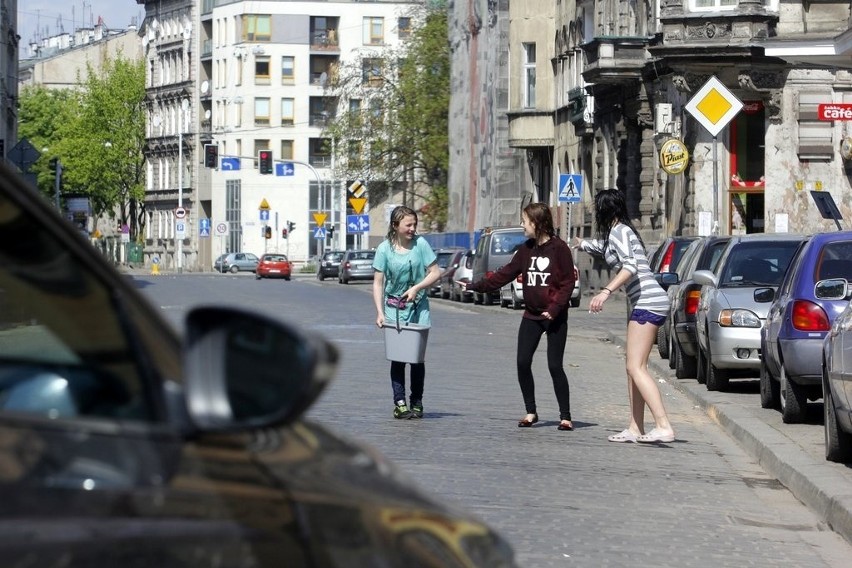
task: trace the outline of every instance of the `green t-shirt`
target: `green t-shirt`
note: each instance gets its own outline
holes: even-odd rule
[[[384,274],[384,290],[385,298],[390,295],[400,296],[413,285],[423,280],[427,272],[427,268],[437,260],[436,255],[426,240],[416,236],[411,250],[403,253],[395,251],[389,241],[385,240],[377,247],[373,265],[374,269]],[[408,304],[405,309],[398,310],[385,304],[385,320],[389,322],[397,322],[397,312],[401,321],[426,325],[431,325],[428,294],[426,290],[421,290],[418,294],[415,304]]]

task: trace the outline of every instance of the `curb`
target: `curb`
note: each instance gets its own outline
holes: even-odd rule
[[[835,532],[852,544],[852,493],[843,494],[838,489],[848,486],[848,481],[826,466],[825,462],[816,462],[794,442],[765,423],[735,406],[715,403],[702,394],[702,390],[673,378],[667,364],[664,368],[658,361],[649,361],[649,366],[653,372],[689,398],[738,443],[768,473],[784,485],[793,495],[810,509]],[[607,331],[610,340],[619,347],[625,348],[625,338]]]

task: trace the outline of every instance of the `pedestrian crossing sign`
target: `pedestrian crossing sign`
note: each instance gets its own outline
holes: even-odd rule
[[[560,174],[559,179],[558,201],[564,203],[579,203],[581,200],[583,184],[583,174]]]

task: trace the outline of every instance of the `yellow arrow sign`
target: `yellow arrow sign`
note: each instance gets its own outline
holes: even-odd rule
[[[360,214],[362,211],[367,201],[367,198],[349,198],[349,202],[355,211],[356,214]]]
[[[259,207],[259,209],[264,210],[268,210],[270,209],[270,205],[269,204],[265,198],[263,198],[261,203]]]
[[[318,226],[322,226],[324,223],[327,217],[327,213],[313,213],[313,217],[315,221]]]

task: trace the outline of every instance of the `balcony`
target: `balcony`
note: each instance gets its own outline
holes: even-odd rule
[[[641,80],[643,68],[650,59],[647,49],[649,38],[643,37],[599,37],[581,46],[585,54],[586,64],[582,74],[584,80],[588,83],[615,85],[634,81]]]

